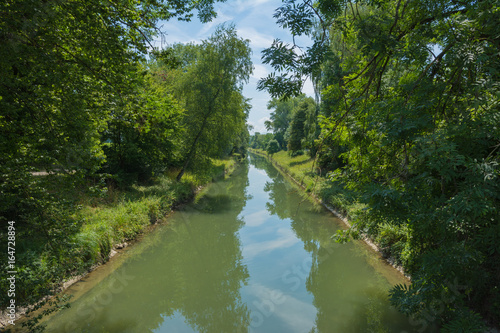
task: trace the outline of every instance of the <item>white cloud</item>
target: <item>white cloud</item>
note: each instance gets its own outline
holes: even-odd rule
[[[271,119],[268,117],[264,117],[259,119],[259,123],[260,123],[264,124],[266,120],[267,121]]]
[[[254,227],[262,225],[267,219],[269,215],[269,214],[266,210],[262,210],[245,216],[244,218],[246,226]]]
[[[289,328],[289,332],[310,332],[312,327],[314,326],[317,310],[313,305],[307,302],[302,301],[289,295],[286,295],[286,302],[276,308],[275,313],[283,322],[287,324]]]
[[[281,320],[288,328],[287,332],[310,332],[314,324],[317,313],[317,309],[309,302],[302,301],[277,289],[272,289],[260,284],[256,284],[249,286],[250,292],[259,299],[255,304],[266,304],[266,306],[255,307],[254,311],[261,312],[263,308],[267,313],[260,313],[263,315],[274,315],[281,319]]]
[[[273,37],[264,33],[258,32],[255,28],[251,27],[243,27],[237,29],[238,35],[246,39],[249,39],[252,49],[256,48],[257,49],[270,47],[274,39]]]
[[[307,79],[303,86],[302,91],[304,93],[308,96],[313,97],[315,96],[313,85],[311,80],[309,79]]]
[[[254,65],[254,70],[252,75],[250,76],[253,78],[259,80],[264,77],[266,77],[269,73],[267,69],[264,65],[259,64],[255,64],[257,65]]]
[[[293,231],[289,229],[285,228],[281,228],[276,231],[277,235],[276,239],[269,241],[265,241],[257,243],[253,243],[247,246],[243,250],[243,255],[247,260],[255,257],[255,256],[267,253],[277,249],[281,249],[291,247],[299,241]]]
[[[244,12],[256,7],[259,7],[267,3],[272,2],[272,0],[236,0],[238,1],[234,1],[230,4],[234,9],[235,11],[239,13]]]
[[[203,39],[207,38],[209,32],[212,33],[213,28],[214,28],[218,25],[226,22],[234,20],[234,18],[235,17],[224,14],[221,10],[217,11],[217,17],[211,21],[203,25],[202,29],[199,31],[197,37]]]
[[[248,121],[248,124],[252,126],[253,126],[253,131],[252,129],[251,134],[253,134],[256,132],[258,132],[262,134],[267,133],[268,133],[268,131],[265,126],[265,121],[270,120],[270,118],[268,117],[265,117],[261,118],[257,121]]]

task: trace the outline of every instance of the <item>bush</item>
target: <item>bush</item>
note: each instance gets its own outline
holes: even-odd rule
[[[300,149],[301,150],[291,151],[290,150],[290,155],[291,157],[295,157],[299,156],[304,155],[304,151]]]
[[[267,153],[272,155],[280,150],[279,144],[277,140],[273,139],[274,140],[270,140],[266,147],[266,149]]]

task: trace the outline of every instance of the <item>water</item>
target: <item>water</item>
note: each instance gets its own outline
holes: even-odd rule
[[[396,271],[382,263],[380,259],[359,243],[336,244],[329,238],[342,225],[331,214],[301,197],[293,186],[279,174],[277,170],[261,157],[251,155],[250,164],[240,167],[229,179],[210,186],[199,200],[172,215],[167,225],[159,227],[140,242],[68,290],[74,295],[71,308],[59,312],[47,321],[47,332],[309,332],[409,332],[422,327],[413,327],[408,319],[397,313],[387,302],[387,292],[392,284],[406,282]]]

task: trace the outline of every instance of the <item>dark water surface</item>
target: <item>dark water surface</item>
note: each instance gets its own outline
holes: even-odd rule
[[[110,263],[102,267],[68,290],[75,295],[71,307],[52,316],[46,323],[48,332],[283,332],[416,332],[422,326],[412,326],[409,320],[396,312],[387,302],[387,292],[392,284],[406,282],[396,271],[382,263],[380,259],[360,243],[336,244],[329,238],[342,224],[329,213],[302,198],[291,184],[263,158],[252,155],[249,164],[241,167],[227,180],[211,185],[196,202],[173,214],[168,224],[157,229]]]

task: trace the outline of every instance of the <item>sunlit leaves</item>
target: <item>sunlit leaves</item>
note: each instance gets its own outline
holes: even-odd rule
[[[301,0],[298,4],[296,0],[284,0],[284,4],[278,8],[273,16],[276,18],[276,23],[284,28],[289,29],[294,36],[299,36],[305,34],[307,35],[311,33],[311,28],[313,24],[313,20],[314,12],[310,1],[302,2]]]
[[[287,73],[278,76],[274,73],[270,73],[266,78],[262,78],[258,83],[257,88],[260,90],[267,90],[272,97],[276,98],[281,97],[288,98],[300,94],[303,84],[304,83],[300,75],[290,75]]]
[[[262,51],[262,59],[264,64],[270,64],[274,68],[279,71],[288,70],[298,67],[299,56],[296,52],[294,47],[284,43],[278,39],[275,39],[272,44],[271,47]]]
[[[0,2],[0,192],[2,204],[0,208],[0,222],[14,220],[20,236],[37,232],[36,240],[53,249],[50,260],[58,260],[58,245],[69,240],[69,236],[78,226],[70,216],[70,206],[62,193],[63,187],[81,185],[81,181],[90,181],[104,164],[107,170],[123,171],[120,158],[126,154],[110,154],[107,165],[104,151],[123,149],[135,157],[136,166],[155,169],[150,163],[156,157],[158,162],[172,157],[173,125],[180,109],[169,95],[142,80],[144,68],[140,65],[152,49],[151,40],[159,33],[157,22],[174,18],[189,19],[196,8],[203,21],[214,17],[213,0],[171,1],[146,0],[106,1],[97,0],[81,1],[31,1],[9,0]],[[25,288],[26,295],[17,299],[20,305],[26,302],[36,303],[49,284],[44,283],[43,292],[40,287]],[[51,283],[63,276],[65,271],[44,277]],[[34,175],[35,171],[49,171],[48,177]],[[114,161],[116,168],[109,167]]]
[[[176,95],[186,110],[182,124],[187,129],[182,145],[184,152],[182,158],[183,167],[178,176],[179,180],[187,167],[199,167],[200,163],[208,158],[222,156],[230,152],[235,147],[246,145],[242,139],[249,134],[245,123],[248,116],[249,107],[248,100],[241,95],[243,82],[247,82],[252,71],[252,64],[250,58],[251,51],[249,45],[249,41],[238,37],[234,25],[220,25],[211,37],[200,45],[176,45],[174,49],[181,62],[181,67],[177,69],[177,79],[173,84]]]

